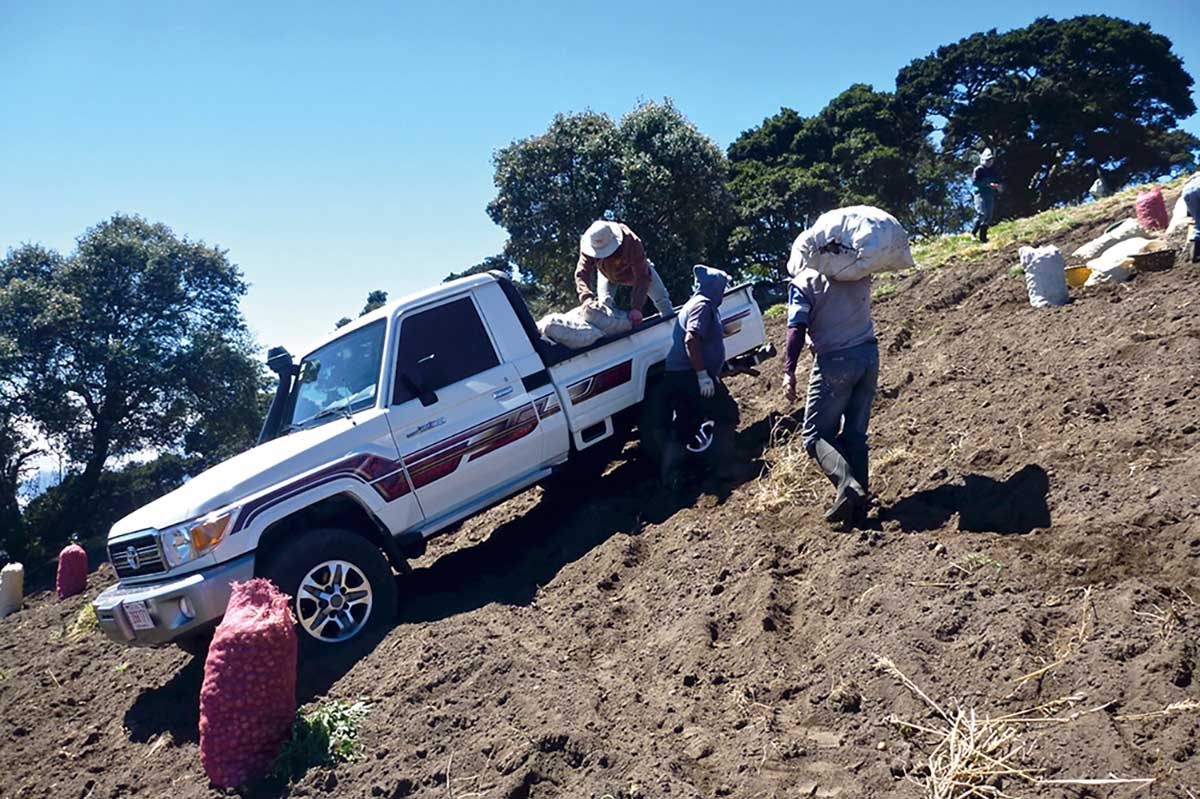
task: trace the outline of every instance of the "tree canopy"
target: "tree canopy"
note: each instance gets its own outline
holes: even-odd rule
[[[247,289],[240,272],[219,248],[176,236],[167,226],[120,213],[84,232],[68,257],[35,245],[19,246],[0,262],[0,382],[20,416],[83,468],[75,484],[74,503],[86,503],[110,459],[152,449],[178,448],[212,463],[253,443],[261,421],[256,402],[265,380],[238,304]]]
[[[997,211],[1004,215],[1027,215],[1061,203],[1081,200],[1101,169],[1120,183],[1146,181],[1193,167],[1200,141],[1177,127],[1178,121],[1197,111],[1191,96],[1192,81],[1166,37],[1152,32],[1149,26],[1104,16],[1082,16],[1059,21],[1043,17],[1026,27],[1002,33],[993,30],[969,36],[903,68],[897,78],[897,97],[902,108],[938,129],[944,152],[968,161],[986,146],[997,152],[996,164],[1007,183]]]
[[[697,261],[723,261],[724,237],[732,200],[726,188],[727,164],[724,154],[668,101],[642,103],[617,124],[606,115],[589,112],[556,116],[545,133],[511,143],[494,156],[496,196],[488,206],[489,216],[510,234],[504,255],[518,266],[520,279],[536,288],[536,293],[559,306],[574,304],[573,272],[578,255],[579,238],[593,220],[604,218],[626,222],[645,242],[647,253],[674,294],[686,293],[691,284],[690,266]]]

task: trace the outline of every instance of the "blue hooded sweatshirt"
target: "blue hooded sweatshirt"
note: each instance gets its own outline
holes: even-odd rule
[[[667,356],[665,369],[670,372],[689,371],[693,369],[686,350],[685,339],[688,333],[699,338],[706,372],[715,379],[719,376],[725,360],[724,334],[719,309],[725,291],[732,278],[723,271],[702,265],[695,265],[693,269],[695,280],[695,293],[680,310],[676,317],[673,345]]]

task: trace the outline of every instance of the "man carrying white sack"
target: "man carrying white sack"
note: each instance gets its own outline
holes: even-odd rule
[[[635,328],[643,320],[642,309],[648,297],[664,319],[673,316],[673,308],[666,288],[653,263],[647,259],[642,242],[626,224],[601,220],[593,223],[580,239],[580,254],[575,273],[576,288],[581,304],[597,300],[611,308],[615,308],[615,296],[618,285],[631,286],[630,320]],[[594,273],[596,290],[591,288]]]
[[[837,489],[835,502],[825,515],[829,522],[849,527],[864,516],[868,505],[869,472],[868,426],[879,373],[879,354],[871,313],[872,272],[913,265],[905,231],[893,217],[871,207],[852,207],[823,214],[812,227],[798,237],[787,268],[793,276],[789,284],[787,343],[783,387],[789,403],[797,399],[795,369],[807,337],[814,353],[802,431],[804,447]],[[835,274],[854,279],[834,279],[823,272]]]

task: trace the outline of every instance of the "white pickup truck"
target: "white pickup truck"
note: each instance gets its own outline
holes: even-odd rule
[[[176,644],[195,652],[224,612],[233,582],[265,575],[292,597],[303,649],[318,652],[388,623],[398,597],[395,577],[431,536],[567,468],[607,463],[615,442],[625,443],[672,344],[674,321],[650,317],[631,332],[573,352],[540,337],[525,303],[507,276],[490,272],[456,280],[393,302],[336,331],[295,364],[285,349],[272,350],[267,363],[281,378],[259,445],[200,474],[177,489],[120,520],[109,532],[108,554],[120,581],[93,601],[101,627],[113,640],[131,645]],[[721,305],[729,362],[748,367],[769,354],[761,314],[748,285],[729,289]]]

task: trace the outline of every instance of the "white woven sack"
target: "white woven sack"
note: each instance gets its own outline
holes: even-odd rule
[[[605,304],[597,303],[582,306],[583,318],[588,322],[602,331],[605,336],[619,335],[630,331],[632,327],[628,312],[615,309]]]
[[[580,349],[591,345],[604,336],[604,332],[584,319],[577,308],[567,313],[552,313],[542,318],[538,323],[539,332],[545,337],[572,349]]]
[[[1135,237],[1146,236],[1145,232],[1134,218],[1129,218],[1113,224],[1100,236],[1085,244],[1074,251],[1073,257],[1089,260],[1097,257],[1114,244]]]
[[[1170,221],[1164,235],[1171,236],[1178,230],[1185,230],[1189,221],[1189,217],[1182,193],[1174,205]]]
[[[0,618],[7,616],[21,608],[23,599],[23,580],[24,576],[23,565],[19,563],[9,563],[0,570]]]
[[[1036,308],[1064,305],[1070,300],[1065,277],[1065,261],[1058,247],[1051,245],[1040,247],[1020,247],[1019,254],[1024,273],[1030,304]]]
[[[844,281],[855,281],[876,273],[910,268],[915,265],[910,251],[907,233],[897,220],[885,211],[871,206],[852,206],[833,210],[821,215],[812,226],[797,237],[793,244],[788,263],[788,272],[795,277],[801,269],[811,268],[833,279]]]
[[[1143,252],[1147,246],[1151,244],[1151,240],[1139,236],[1123,240],[1106,249],[1101,255],[1088,261],[1087,265],[1091,270],[1091,274],[1085,285],[1089,286],[1112,282],[1124,282],[1132,276],[1133,255]]]

